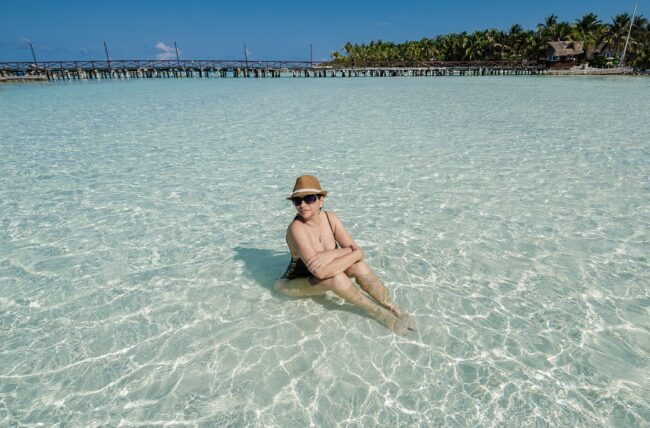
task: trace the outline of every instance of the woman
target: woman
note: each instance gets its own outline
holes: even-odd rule
[[[290,264],[282,278],[273,287],[278,291],[291,296],[310,296],[323,294],[330,290],[347,301],[365,310],[367,314],[397,334],[405,334],[410,330],[416,330],[415,320],[392,301],[386,288],[381,280],[373,273],[365,262],[363,250],[354,242],[335,213],[323,211],[324,199],[328,192],[322,189],[317,178],[308,174],[297,178],[292,194],[288,197],[293,203],[298,213],[288,228],[286,238],[292,257]],[[373,300],[361,293],[351,281],[352,276],[360,286]]]

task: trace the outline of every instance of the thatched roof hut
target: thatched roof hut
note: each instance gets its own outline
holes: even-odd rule
[[[548,42],[547,53],[552,54],[552,56],[560,58],[565,57],[574,56],[578,56],[584,54],[584,50],[583,47],[584,43],[580,41],[555,41],[551,42]]]
[[[551,67],[559,67],[577,65],[585,62],[586,58],[586,54],[584,48],[584,42],[578,41],[554,41],[547,44],[547,64]]]

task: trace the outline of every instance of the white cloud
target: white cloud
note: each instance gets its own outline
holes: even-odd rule
[[[176,59],[176,53],[174,47],[168,46],[162,42],[158,42],[154,47],[159,51],[157,54],[157,59],[162,60],[167,60]],[[179,49],[179,56],[181,55],[181,51]]]

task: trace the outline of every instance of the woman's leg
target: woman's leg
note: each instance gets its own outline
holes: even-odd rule
[[[412,316],[401,309],[391,298],[387,288],[381,280],[372,271],[364,261],[355,263],[345,272],[354,276],[360,287],[382,306],[390,311],[399,318],[408,320],[409,329],[416,330],[416,323]]]
[[[324,295],[329,289],[322,285],[312,285],[309,281],[309,277],[305,277],[303,278],[289,279],[283,278],[279,279],[273,286],[274,290],[289,296],[296,297]]]
[[[351,281],[345,273],[342,273],[320,281],[312,277],[311,282],[326,287],[348,302],[357,306],[364,310],[369,316],[395,333],[401,335],[406,334],[409,330],[407,322],[398,318],[390,312],[374,303],[362,294]]]
[[[360,287],[381,305],[392,312],[398,317],[402,317],[402,312],[396,303],[392,300],[388,291],[384,284],[370,269],[366,263],[362,261],[351,265],[346,272],[354,276]]]

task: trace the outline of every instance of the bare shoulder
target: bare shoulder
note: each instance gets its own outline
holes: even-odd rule
[[[332,220],[340,221],[339,217],[336,213],[335,211],[327,210],[326,213],[330,218]]]
[[[295,237],[295,236],[299,235],[305,231],[305,227],[304,224],[299,221],[295,220],[293,221],[292,221],[288,227],[287,232],[287,236]]]
[[[292,254],[292,257],[298,257],[300,253],[299,246],[299,242],[304,242],[304,237],[307,232],[304,227],[303,223],[293,220],[289,225],[287,229],[286,237],[286,241]]]
[[[338,218],[338,216],[335,211],[331,210],[327,210],[326,213],[331,216],[334,217]]]
[[[328,209],[327,214],[331,222],[337,224],[342,224],[340,219],[338,215],[337,215],[335,211],[331,211],[329,210]]]

